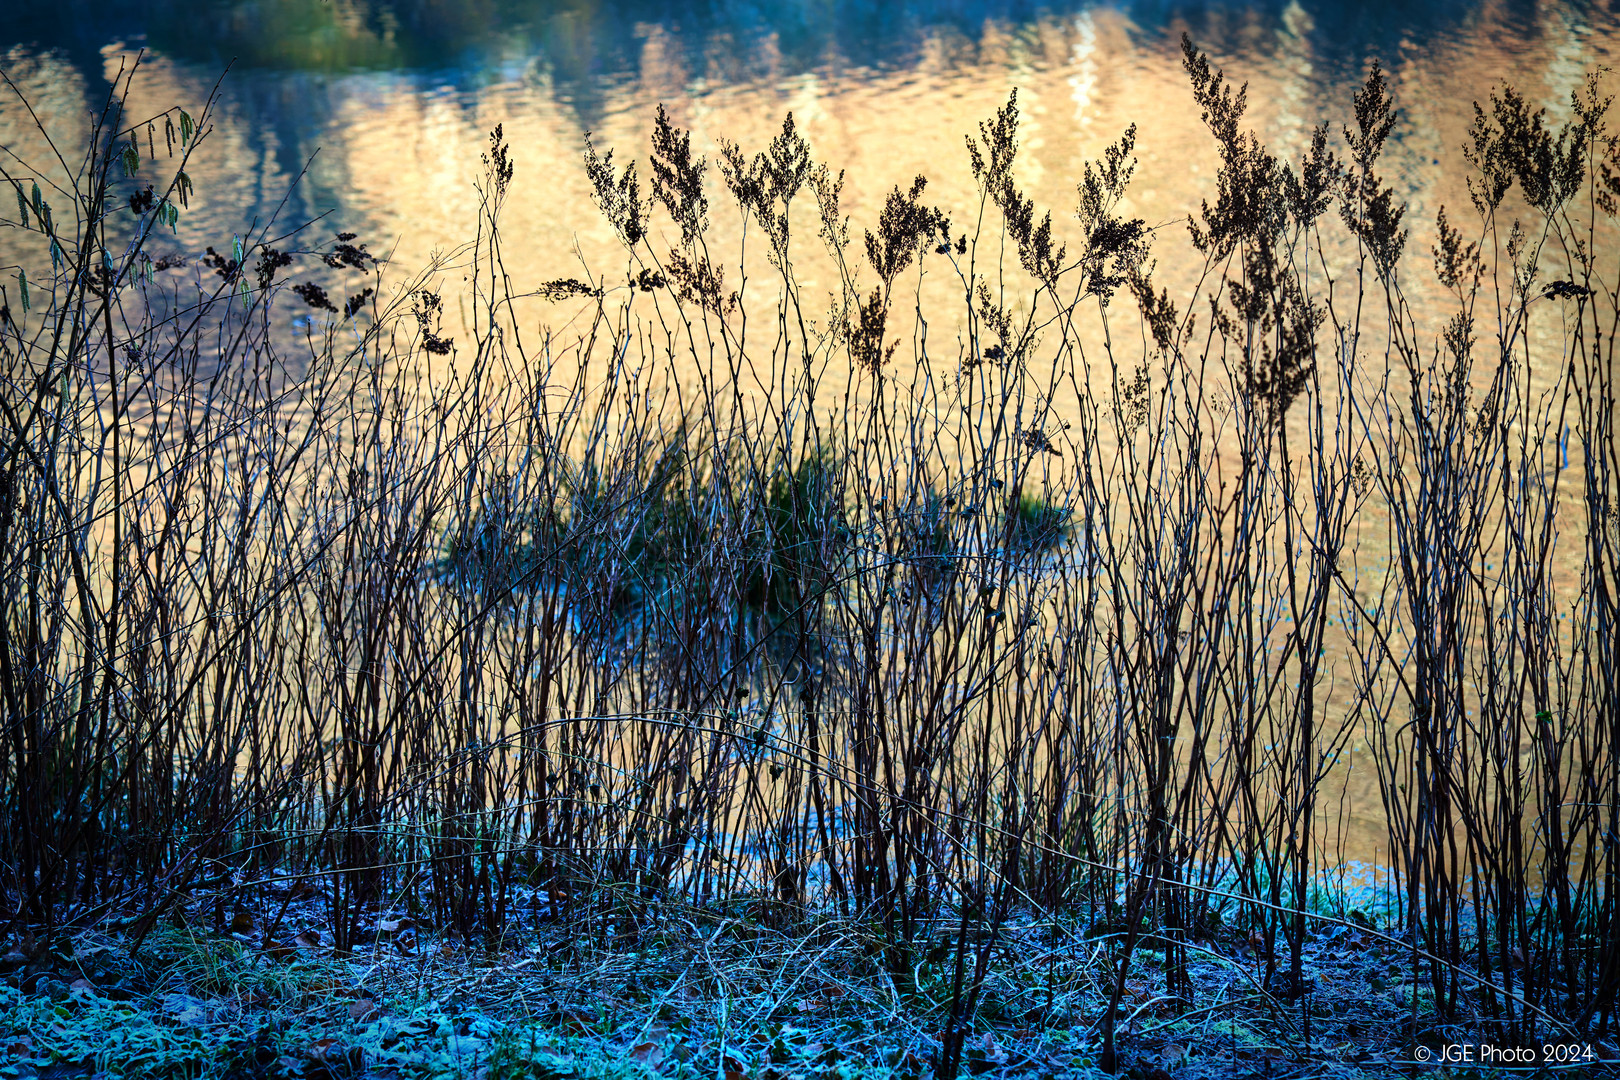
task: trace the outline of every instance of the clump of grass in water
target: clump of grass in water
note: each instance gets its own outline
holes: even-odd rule
[[[1068,507],[1056,505],[1036,496],[1021,494],[1008,512],[1007,533],[1010,542],[1016,547],[1038,550],[1052,549],[1063,543],[1069,536],[1072,528],[1070,519],[1071,513]]]
[[[820,601],[843,560],[842,547],[854,537],[847,524],[843,500],[846,480],[838,457],[828,448],[807,454],[791,469],[785,461],[771,474],[762,504],[757,553],[750,557],[755,564],[742,594],[745,603],[778,617]]]

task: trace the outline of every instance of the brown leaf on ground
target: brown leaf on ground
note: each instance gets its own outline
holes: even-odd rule
[[[374,1018],[381,1012],[376,999],[368,997],[356,998],[349,1006],[348,1011],[351,1019],[357,1022],[362,1023]]]
[[[302,948],[314,949],[322,947],[322,939],[318,931],[306,930],[295,937],[294,944]]]
[[[655,1068],[662,1060],[665,1054],[661,1047],[651,1041],[634,1046],[628,1053],[629,1059]]]
[[[264,953],[272,959],[281,961],[293,959],[298,955],[297,950],[283,942],[267,941],[263,947]]]
[[[364,1065],[363,1051],[358,1047],[345,1047],[333,1038],[323,1038],[309,1045],[306,1050],[307,1055],[318,1065],[324,1067],[321,1071],[304,1074],[310,1076],[342,1077],[359,1075]]]
[[[976,1043],[969,1043],[970,1047],[982,1055],[986,1062],[996,1065],[1005,1065],[1010,1058],[994,1037],[993,1033],[987,1031]]]
[[[230,924],[230,933],[250,933],[255,925],[252,914],[244,910],[238,910],[232,916]]]

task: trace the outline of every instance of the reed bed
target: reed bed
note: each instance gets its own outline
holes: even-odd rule
[[[1620,579],[1613,343],[1620,318],[1614,223],[1620,154],[1595,77],[1557,130],[1508,88],[1481,109],[1469,143],[1472,203],[1441,219],[1433,258],[1417,250],[1379,162],[1397,112],[1376,65],[1340,130],[1318,129],[1302,161],[1281,161],[1244,129],[1245,96],[1188,43],[1185,69],[1220,156],[1215,190],[1182,236],[1121,212],[1135,168],[1133,128],[1077,178],[1077,213],[1056,221],[1019,191],[1017,97],[966,139],[978,216],[951,222],[908,180],[864,228],[840,213],[841,174],[818,162],[790,118],[770,146],[702,160],[660,111],[643,173],[592,147],[585,164],[629,274],[521,283],[506,273],[500,218],[523,161],[497,128],[484,155],[475,241],[406,285],[391,284],[363,243],[268,226],[185,267],[155,256],[157,231],[185,212],[186,171],[214,116],[127,117],[125,72],[77,157],[3,167],[18,204],[0,223],[33,248],[3,286],[0,471],[1,897],[12,937],[117,919],[135,944],[197,896],[275,877],[322,899],[339,956],[387,911],[478,941],[544,922],[630,948],[664,905],[739,906],[781,928],[832,915],[863,925],[895,993],[917,997],[919,970],[944,971],[936,1074],[956,1076],[992,963],[1015,920],[1062,918],[1100,959],[1093,1029],[1106,1070],[1142,951],[1157,953],[1174,1010],[1199,1010],[1188,958],[1233,932],[1254,943],[1265,993],[1311,1025],[1306,945],[1321,924],[1355,924],[1400,945],[1412,970],[1408,1039],[1464,1030],[1518,1043],[1607,1036],[1620,980],[1615,837],[1620,834]],[[1375,771],[1392,885],[1380,896],[1334,890],[1346,769]],[[748,251],[712,252],[710,217],[744,217]],[[1186,296],[1155,284],[1155,257],[1197,267]],[[466,275],[471,328],[450,325],[447,281]],[[831,295],[798,284],[806,259],[830,268]]]

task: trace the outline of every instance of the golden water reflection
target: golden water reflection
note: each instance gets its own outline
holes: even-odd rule
[[[224,81],[218,118],[192,174],[198,195],[173,236],[155,245],[194,255],[266,221],[291,189],[279,232],[309,216],[332,213],[315,228],[317,241],[342,228],[389,255],[392,288],[473,236],[480,158],[490,129],[502,125],[518,168],[503,219],[507,263],[518,291],[588,270],[615,282],[627,258],[593,204],[581,160],[587,127],[596,146],[644,159],[655,107],[662,104],[712,163],[724,139],[750,152],[767,144],[790,111],[819,159],[847,172],[844,203],[855,235],[874,224],[889,189],[925,174],[931,199],[963,228],[979,210],[962,140],[1016,92],[1023,117],[1018,175],[1039,208],[1052,209],[1059,238],[1075,245],[1074,184],[1083,167],[1135,123],[1140,166],[1125,213],[1163,226],[1157,251],[1162,282],[1184,293],[1195,267],[1181,222],[1214,192],[1214,146],[1190,98],[1178,43],[1183,29],[1249,91],[1249,121],[1264,143],[1296,160],[1316,123],[1345,121],[1368,58],[1325,49],[1316,19],[1297,2],[1277,9],[1246,6],[1203,10],[1196,25],[1175,18],[1144,27],[1124,9],[1104,7],[928,31],[906,64],[857,63],[834,50],[810,66],[784,63],[779,37],[716,29],[697,51],[662,22],[640,22],[628,31],[638,50],[627,69],[605,72],[582,96],[578,76],[554,57],[503,55],[476,79],[411,71],[247,70]],[[1439,208],[1467,206],[1461,149],[1476,102],[1507,80],[1560,120],[1587,70],[1614,63],[1620,25],[1578,4],[1484,4],[1430,39],[1394,38],[1380,51],[1402,116],[1384,171],[1408,205],[1409,251],[1427,252]],[[5,69],[68,146],[85,131],[83,118],[133,52],[133,42],[107,42],[100,72],[83,72],[54,50],[15,45],[4,56]],[[218,67],[158,51],[148,54],[130,106],[136,116],[180,105],[198,114],[219,76]],[[1373,774],[1365,770],[1353,781],[1346,851],[1372,860],[1384,826]],[[50,153],[14,102],[0,106],[0,142],[21,161],[50,173]],[[711,168],[712,250],[734,251],[744,229]],[[1323,689],[1331,712],[1351,697],[1346,675],[1338,674]],[[0,237],[6,263],[41,258]],[[1376,522],[1364,540],[1369,561],[1383,559]],[[524,312],[537,325],[555,315],[538,303]],[[1347,259],[1328,264],[1335,277],[1352,272]],[[800,280],[815,293],[814,258]],[[952,326],[932,330],[948,342]],[[1412,285],[1422,311],[1423,285]]]
[[[453,70],[442,79],[416,71],[244,71],[225,79],[220,117],[204,160],[194,172],[200,200],[179,228],[178,246],[194,250],[244,231],[249,217],[267,218],[306,161],[309,171],[283,214],[289,220],[330,211],[334,225],[360,233],[404,270],[469,239],[475,218],[478,157],[490,128],[503,124],[519,167],[505,221],[518,285],[624,261],[591,202],[580,162],[585,128],[621,161],[644,153],[655,107],[662,103],[712,161],[722,138],[752,150],[764,146],[790,110],[820,159],[847,172],[845,207],[857,232],[872,223],[889,188],[926,174],[933,199],[959,223],[976,207],[962,139],[1017,90],[1023,115],[1019,176],[1040,207],[1052,209],[1061,238],[1073,241],[1074,183],[1082,166],[1136,123],[1141,164],[1127,211],[1165,225],[1160,269],[1171,274],[1187,253],[1179,220],[1213,194],[1212,142],[1200,122],[1180,66],[1179,36],[1187,28],[1233,79],[1249,82],[1250,121],[1259,137],[1286,158],[1297,158],[1314,124],[1345,121],[1366,57],[1319,56],[1315,18],[1296,2],[1277,10],[1246,6],[1207,10],[1195,27],[1178,20],[1143,28],[1121,9],[1095,8],[1021,22],[988,19],[970,35],[951,25],[924,34],[909,64],[862,67],[832,54],[811,69],[783,71],[775,35],[747,41],[728,28],[712,33],[699,53],[660,22],[638,23],[628,36],[640,49],[628,71],[603,73],[584,103],[574,80],[561,81],[554,58],[506,58],[473,84]],[[1403,116],[1386,170],[1409,205],[1413,250],[1426,251],[1438,207],[1466,205],[1460,151],[1475,102],[1508,80],[1559,119],[1586,70],[1612,62],[1618,32],[1574,5],[1538,5],[1529,24],[1515,6],[1486,3],[1446,34],[1383,42],[1382,57]],[[80,74],[52,51],[13,46],[4,63],[50,123],[76,125],[135,45],[112,41],[103,48],[103,71]],[[219,76],[219,66],[173,60],[160,51],[148,55],[132,108],[140,116],[178,103],[196,113]],[[41,161],[19,110],[0,106],[0,140]],[[715,200],[716,249],[726,251],[739,234],[739,218]]]

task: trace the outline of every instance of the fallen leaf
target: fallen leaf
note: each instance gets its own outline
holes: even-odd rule
[[[362,997],[355,1000],[349,1005],[348,1010],[351,1019],[357,1022],[364,1022],[375,1017],[381,1011],[374,998]]]
[[[322,948],[321,936],[318,931],[308,930],[297,935],[293,942],[298,946],[304,948]]]
[[[379,921],[377,928],[379,933],[390,934],[415,927],[414,920],[408,917],[403,917],[398,919]]]
[[[192,1026],[202,1026],[211,1020],[211,1009],[203,1002],[186,994],[172,993],[165,996],[163,1000],[163,1008],[174,1015],[180,1022]]]
[[[308,1056],[318,1063],[326,1066],[328,1076],[355,1075],[364,1063],[363,1051],[358,1047],[345,1047],[333,1038],[325,1038],[312,1043],[307,1050]],[[299,1070],[292,1075],[302,1074],[304,1070]]]
[[[657,1065],[664,1057],[664,1051],[655,1043],[647,1042],[634,1047],[627,1053],[630,1060],[653,1067]]]
[[[239,910],[233,914],[230,924],[230,932],[235,933],[246,933],[251,932],[254,926],[253,916],[248,911]]]
[[[986,1063],[996,1065],[1004,1065],[1008,1060],[1008,1055],[1001,1047],[991,1032],[986,1031],[975,1047],[970,1043],[970,1050],[983,1059]]]
[[[288,944],[272,941],[266,941],[263,947],[263,952],[273,960],[288,960],[297,956],[297,950]]]

